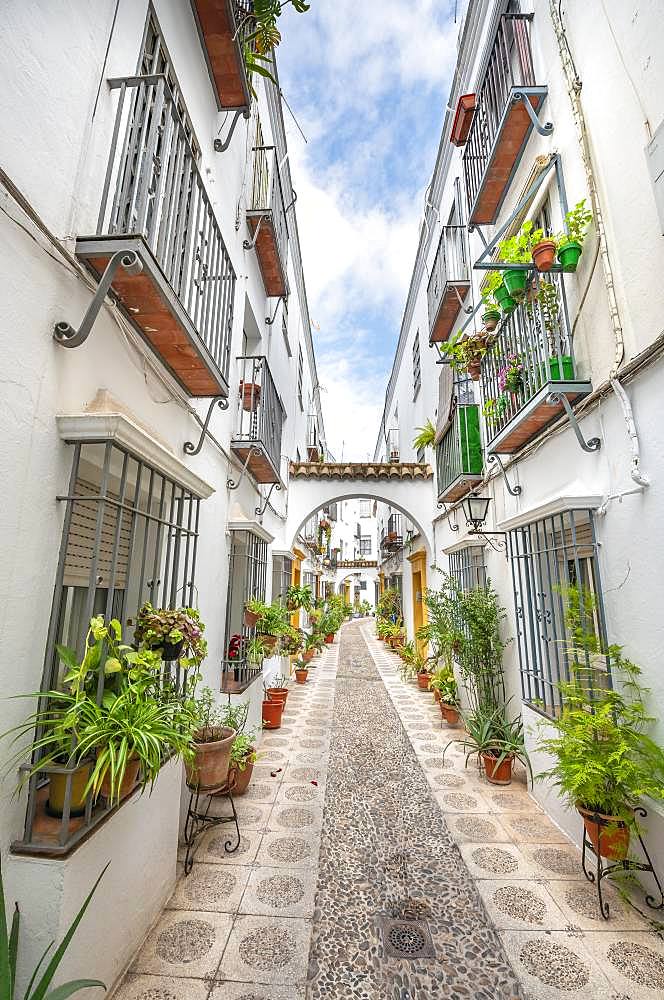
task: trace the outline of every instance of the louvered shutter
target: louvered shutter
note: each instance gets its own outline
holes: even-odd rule
[[[88,499],[99,495],[99,486],[80,478],[76,482],[74,494],[83,499],[73,502],[70,527],[65,558],[63,585],[67,587],[88,587],[94,552],[98,515],[102,506],[100,500]],[[97,561],[97,573],[96,586],[103,588],[110,586],[113,553],[118,516],[121,516],[120,531],[113,584],[114,589],[125,589],[129,558],[129,545],[131,526],[131,515],[108,503],[104,503],[101,540]],[[113,499],[118,499],[109,489],[108,496]]]

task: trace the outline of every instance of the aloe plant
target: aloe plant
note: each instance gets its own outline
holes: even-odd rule
[[[80,979],[67,982],[51,990],[50,985],[63,959],[68,947],[107,868],[108,863],[102,871],[59,945],[39,978],[39,973],[46,958],[53,945],[52,941],[42,955],[30,978],[23,1000],[63,1000],[84,989],[96,987],[106,989],[105,984],[97,979]],[[16,902],[10,928],[7,927],[3,880],[0,866],[0,1000],[18,1000],[16,989],[16,970],[19,944],[20,912]]]

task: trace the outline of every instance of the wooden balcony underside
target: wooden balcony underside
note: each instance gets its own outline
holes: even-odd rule
[[[489,444],[489,451],[509,454],[517,452],[564,412],[562,404],[549,402],[549,394],[554,393],[564,394],[572,405],[592,391],[591,383],[569,382],[549,382],[519,411]]]
[[[260,442],[232,441],[230,446],[232,452],[240,462],[244,465],[249,457],[247,469],[257,483],[264,484],[278,483],[280,479],[279,472],[274,466],[265,449],[261,447]]]
[[[439,502],[456,502],[466,495],[474,486],[482,482],[482,475],[464,475],[458,477],[440,492],[438,498]]]
[[[465,281],[448,281],[445,285],[435,320],[430,333],[430,343],[440,343],[448,340],[462,305],[466,298],[470,287],[469,282]]]
[[[230,7],[230,0],[193,0],[193,5],[211,77],[216,91],[219,107],[231,109],[249,108],[251,102],[239,43],[234,37],[235,30]]]
[[[514,101],[509,98],[503,116],[484,174],[482,181],[470,213],[469,224],[493,224],[496,220],[502,203],[511,182],[512,176],[533,126],[527,109],[523,101]],[[531,103],[535,111],[539,112],[546,97],[545,87],[536,92],[528,88],[519,88],[529,94]]]
[[[271,211],[253,210],[247,213],[247,219],[250,231],[253,239],[260,220],[260,227],[256,241],[255,247],[267,297],[281,297],[287,295],[287,284],[284,264],[281,259]]]
[[[140,256],[143,266],[141,273],[133,276],[120,267],[113,280],[112,289],[127,318],[149,344],[181,386],[192,397],[228,396],[228,386],[204,344],[194,328],[147,246],[141,237],[122,237],[79,238],[76,249],[77,255],[97,278],[101,277],[113,253],[122,249],[133,250]]]

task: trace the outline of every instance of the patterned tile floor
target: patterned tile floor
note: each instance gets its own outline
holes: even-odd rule
[[[451,736],[429,694],[399,680],[397,658],[375,639],[371,623],[351,623],[343,628],[340,641],[325,650],[306,685],[292,687],[282,729],[262,735],[262,757],[247,795],[237,801],[243,839],[236,855],[224,854],[225,828],[211,831],[203,837],[191,875],[180,879],[171,901],[115,994],[115,1000],[430,1000],[654,1000],[664,992],[664,942],[614,894],[610,897],[612,920],[600,922],[592,889],[580,873],[578,852],[540,811],[521,783],[499,790],[465,768],[463,755],[449,750],[442,767],[442,751]]]

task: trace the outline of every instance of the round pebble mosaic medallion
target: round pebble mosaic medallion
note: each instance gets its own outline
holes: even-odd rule
[[[292,837],[284,837],[275,840],[269,846],[267,852],[272,859],[281,863],[296,862],[306,860],[312,856],[312,848],[310,844],[302,838]]]
[[[238,810],[238,817],[240,826],[252,823],[258,823],[263,817],[263,811],[258,807],[243,804]]]
[[[532,856],[536,863],[542,867],[559,875],[569,874],[569,875],[578,873],[580,869],[580,860],[572,854],[564,850],[555,848],[541,848],[534,851]]]
[[[507,792],[499,792],[491,794],[491,799],[495,805],[507,811],[512,811],[516,812],[531,808],[532,804],[526,797]]]
[[[215,940],[215,930],[211,924],[201,919],[188,919],[178,921],[161,932],[157,938],[156,947],[157,955],[165,961],[173,964],[180,963],[186,964],[201,958],[208,953]]]
[[[274,762],[282,762],[287,759],[287,755],[281,751],[277,750],[261,751],[261,761]]]
[[[295,954],[296,948],[296,940],[293,934],[286,928],[278,926],[269,926],[252,932],[242,939],[239,946],[239,951],[244,962],[253,968],[266,972],[276,968],[283,968],[291,962]]]
[[[433,775],[434,784],[449,788],[458,788],[464,786],[466,782],[466,778],[461,775],[446,773],[437,773]]]
[[[299,829],[304,827],[311,826],[314,821],[314,814],[309,810],[304,808],[290,807],[279,812],[275,818],[276,822],[279,826],[291,829]]]
[[[568,906],[576,913],[588,919],[597,920],[601,920],[601,914],[597,897],[596,888],[582,884],[571,883],[565,892],[565,900]]]
[[[312,738],[306,738],[299,741],[299,746],[303,748],[316,748],[324,746],[324,740],[320,739]]]
[[[551,825],[539,817],[521,816],[519,817],[510,817],[508,821],[511,828],[519,835],[529,838],[538,838],[547,839],[554,831]]]
[[[502,886],[495,891],[492,898],[494,904],[501,912],[515,920],[531,924],[541,924],[546,914],[546,905],[535,893],[523,887],[515,886]]]
[[[284,795],[289,801],[304,802],[314,800],[319,796],[319,789],[315,786],[310,784],[306,785],[292,785],[286,788]]]
[[[285,875],[277,875],[260,881],[256,889],[256,895],[260,901],[275,908],[284,908],[300,902],[304,896],[305,890],[303,881],[295,876]]]
[[[251,799],[268,798],[273,790],[270,785],[266,783],[257,782],[249,785],[247,790],[242,797],[246,799]]]
[[[289,777],[295,779],[293,780],[306,782],[307,781],[320,780],[320,773],[319,769],[304,766],[292,768],[289,772]]]
[[[436,757],[432,757],[426,758],[423,762],[424,766],[435,769],[452,769],[453,765],[450,761],[445,759],[441,755]]]
[[[477,808],[478,800],[472,796],[462,793],[454,792],[443,795],[443,801],[449,808],[459,810],[471,810]]]
[[[588,984],[590,977],[588,968],[574,952],[560,944],[539,938],[535,938],[526,943],[521,950],[519,957],[525,969],[533,976],[546,985],[565,991],[579,990]]]
[[[497,831],[495,826],[491,821],[475,817],[463,817],[455,821],[455,828],[471,840],[484,841],[490,841],[495,837]]]
[[[211,905],[230,895],[236,887],[237,877],[219,865],[195,865],[193,871],[184,881],[184,895],[194,904],[200,904],[192,909],[204,909],[204,904]]]
[[[652,949],[641,943],[628,940],[621,940],[611,945],[607,952],[607,956],[612,965],[625,977],[639,985],[646,986],[654,990],[664,990],[664,957]]]
[[[326,730],[319,728],[310,728],[303,731],[306,737],[317,737],[326,735]]]
[[[473,862],[482,869],[495,874],[509,874],[518,870],[518,860],[506,850],[498,847],[482,847],[473,851],[471,855]]]

